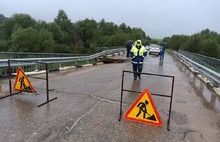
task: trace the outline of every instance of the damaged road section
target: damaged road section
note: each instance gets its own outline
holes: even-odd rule
[[[116,58],[109,58],[103,57],[105,58],[101,57],[103,58],[99,58],[99,61],[105,63],[122,63],[126,61],[126,59]]]

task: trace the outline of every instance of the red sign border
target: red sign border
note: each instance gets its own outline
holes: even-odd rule
[[[18,80],[18,77],[20,72],[23,74],[26,79],[32,90],[32,91],[29,92],[36,93],[36,91],[31,84],[28,78],[20,66],[18,66],[17,71],[17,73],[14,85],[14,90],[21,91],[23,91],[15,88]]]

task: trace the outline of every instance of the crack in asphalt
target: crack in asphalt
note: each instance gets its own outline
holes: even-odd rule
[[[115,104],[120,104],[120,101],[116,101],[103,98],[98,97],[93,95],[88,95],[77,92],[75,92],[74,91],[74,95],[81,96],[79,97],[84,97],[85,96],[90,97],[94,99],[97,99],[98,100],[107,102]],[[54,91],[52,92],[59,93],[64,93],[68,95],[73,94],[73,93],[73,92],[70,93],[71,92],[58,91]],[[125,103],[123,103],[121,104],[125,105]]]
[[[120,104],[120,101],[116,101],[102,98],[94,96],[92,96],[92,98],[97,99],[101,101],[110,102],[108,103],[116,104]],[[127,104],[123,103],[121,104],[125,105]]]
[[[74,127],[78,125],[79,121],[92,111],[93,111],[96,106],[98,105],[99,101],[90,109],[90,110],[77,119],[69,129],[69,130],[64,133],[69,133]]]

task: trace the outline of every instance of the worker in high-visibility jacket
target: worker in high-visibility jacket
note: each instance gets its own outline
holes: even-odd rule
[[[131,50],[130,53],[131,58],[132,60],[131,62],[133,66],[134,78],[134,80],[137,80],[137,76],[140,80],[141,78],[141,71],[142,73],[144,59],[145,59],[147,55],[147,51],[145,47],[142,44],[141,40],[136,40],[138,41],[135,41],[134,45]]]

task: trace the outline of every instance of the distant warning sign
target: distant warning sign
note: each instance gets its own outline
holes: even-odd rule
[[[31,92],[36,93],[35,89],[33,88],[29,80],[25,74],[21,67],[18,66],[16,78],[14,86],[14,90],[26,92]]]
[[[161,120],[158,112],[155,107],[153,100],[149,91],[147,90],[149,89],[145,89],[132,105],[129,109],[124,116],[125,119],[138,122],[152,125],[157,126],[163,126],[163,124]]]

